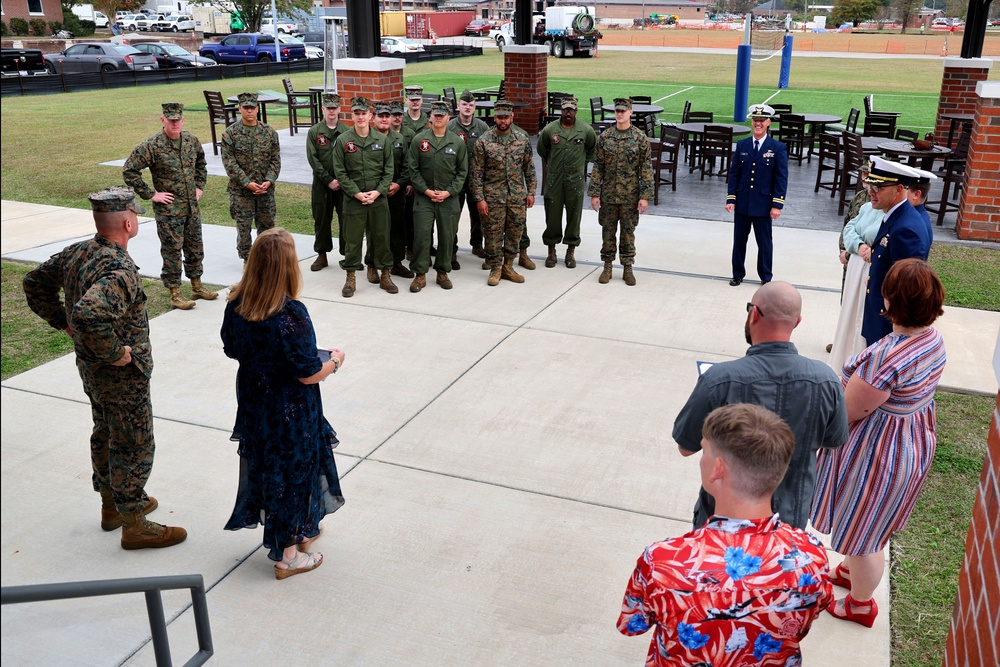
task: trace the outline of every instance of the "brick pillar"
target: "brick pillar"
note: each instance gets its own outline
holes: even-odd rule
[[[950,113],[971,114],[975,112],[976,100],[975,91],[978,83],[987,79],[993,60],[981,58],[956,58],[944,58],[944,67],[935,132],[938,142],[946,141],[950,125],[949,121],[941,119],[941,115]]]
[[[520,103],[527,106],[514,106],[514,123],[532,135],[537,134],[541,128],[539,124],[540,115],[545,112],[547,105],[547,69],[548,49],[543,45],[513,45],[504,47],[505,74],[504,93],[506,100],[516,103]]]
[[[402,100],[403,94],[403,71],[406,62],[399,58],[375,57],[373,58],[348,58],[336,60],[337,83],[338,91],[342,99],[341,119],[352,126],[350,102],[352,98],[359,95],[367,98],[373,102],[379,101]]]
[[[966,544],[957,597],[945,648],[944,667],[970,667],[1000,664],[1000,567],[1000,392],[997,399],[988,436],[988,444]],[[1000,338],[998,338],[993,364],[996,376],[1000,381]]]
[[[1000,81],[980,81],[977,85],[974,97],[975,105],[973,126],[964,180],[965,186],[960,197],[956,231],[959,238],[1000,242],[1000,187],[997,176],[1000,171]]]

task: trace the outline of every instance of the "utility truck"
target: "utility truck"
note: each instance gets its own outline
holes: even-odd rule
[[[560,58],[578,55],[589,57],[596,55],[599,39],[603,36],[597,29],[595,6],[560,5],[546,8],[545,13],[532,15],[532,43],[546,46],[550,54]],[[514,23],[513,18],[491,34],[501,51],[507,44],[514,44]]]

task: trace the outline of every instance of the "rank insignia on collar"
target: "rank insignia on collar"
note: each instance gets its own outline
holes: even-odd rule
[[[430,141],[426,139],[420,141],[419,150],[422,152],[429,152],[431,147]]]
[[[353,153],[357,151],[357,146],[354,141],[350,141],[346,143],[345,148],[346,152],[351,153]]]
[[[329,139],[326,135],[321,135],[317,137],[317,144],[322,147],[326,147],[329,143]]]

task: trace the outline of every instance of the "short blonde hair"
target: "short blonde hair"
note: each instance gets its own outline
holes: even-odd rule
[[[231,301],[241,299],[235,310],[245,319],[254,322],[261,321],[283,310],[287,299],[298,299],[302,279],[293,237],[284,228],[272,228],[258,235],[251,249],[241,281],[232,287],[227,298]]]

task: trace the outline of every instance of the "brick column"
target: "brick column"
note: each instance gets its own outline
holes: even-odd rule
[[[543,45],[511,45],[504,48],[505,73],[504,94],[508,101],[524,104],[524,106],[515,105],[513,122],[533,136],[540,131],[539,116],[545,112],[547,105],[547,69],[548,49]]]
[[[352,126],[350,102],[354,96],[363,96],[374,102],[379,101],[402,100],[403,94],[403,71],[406,62],[400,58],[373,57],[375,58],[348,58],[336,60],[337,85],[341,100],[341,119]]]
[[[1000,664],[1000,566],[1000,440],[1000,392],[998,395],[988,436],[988,444],[966,544],[963,566],[961,570],[957,596],[945,649],[943,667],[962,667],[994,665]],[[1000,381],[1000,339],[999,337],[993,363],[996,376]]]
[[[974,97],[975,106],[973,126],[964,180],[965,186],[960,197],[956,231],[959,238],[1000,242],[1000,189],[997,176],[1000,171],[1000,81],[981,81],[977,85]]]
[[[935,135],[939,143],[946,140],[950,125],[949,121],[941,119],[941,115],[950,113],[971,114],[975,112],[976,100],[975,93],[977,84],[987,79],[993,60],[981,58],[964,59],[957,58],[944,58],[944,69],[935,128]]]

